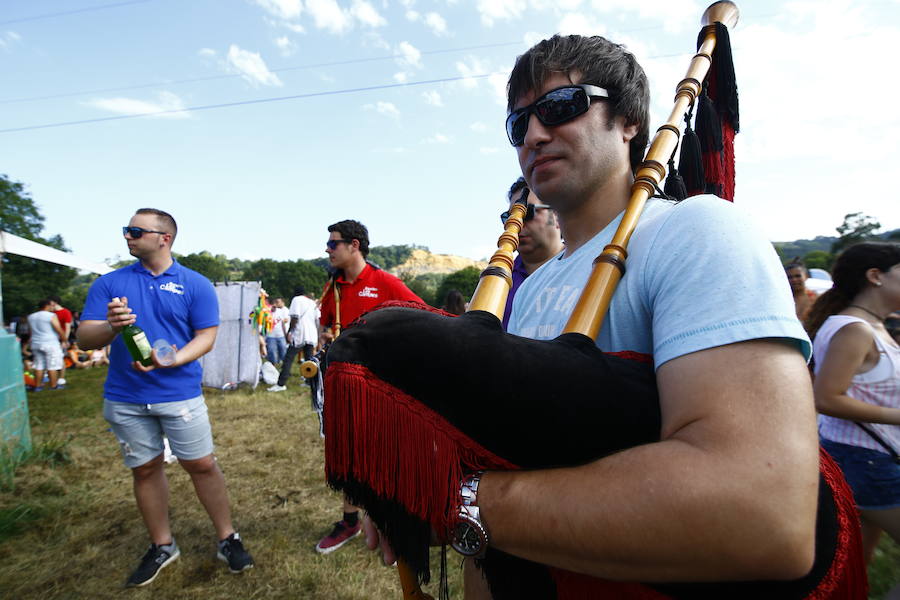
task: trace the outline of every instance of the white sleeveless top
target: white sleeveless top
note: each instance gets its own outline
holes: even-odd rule
[[[872,329],[875,344],[879,354],[879,361],[871,370],[854,375],[846,392],[848,396],[874,405],[892,408],[900,408],[900,348],[890,345],[878,337]],[[852,421],[820,414],[819,420],[821,436],[831,441],[870,449],[886,453],[886,449],[869,436],[857,425]],[[864,319],[847,315],[833,315],[826,320],[817,333],[813,345],[813,355],[815,362],[814,373],[818,375],[820,367],[824,362],[832,337],[843,327],[851,323],[860,322],[872,328]],[[900,426],[893,425],[869,423],[865,426],[877,434],[900,454]]]

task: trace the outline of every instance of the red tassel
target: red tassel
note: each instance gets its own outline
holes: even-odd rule
[[[839,525],[838,544],[831,567],[815,590],[805,600],[865,600],[868,595],[868,583],[865,563],[863,559],[862,544],[858,513],[852,493],[839,467],[824,449],[820,449],[820,469],[832,491],[836,506]]]
[[[439,535],[448,532],[459,509],[459,484],[464,474],[480,470],[515,470],[519,467],[493,454],[460,432],[442,417],[402,391],[379,379],[363,366],[345,363],[333,363],[328,366],[325,384],[325,433],[326,473],[328,477],[364,483],[382,497],[397,501],[412,515],[430,524]]]
[[[556,584],[557,592],[557,600],[592,600],[596,599],[637,600],[670,600],[670,596],[665,595],[653,589],[638,583],[610,581],[551,567],[550,572]]]

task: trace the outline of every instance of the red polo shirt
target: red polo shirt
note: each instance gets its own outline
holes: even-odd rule
[[[348,283],[342,276],[337,278],[340,294],[340,324],[342,329],[351,323],[363,313],[373,309],[384,302],[394,300],[414,301],[425,304],[423,300],[406,287],[399,278],[383,270],[374,268],[367,264],[354,282]],[[329,285],[322,299],[321,306],[321,324],[326,327],[332,327],[336,320],[335,303],[332,286]]]

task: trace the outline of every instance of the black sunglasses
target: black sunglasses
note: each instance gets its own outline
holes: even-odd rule
[[[552,208],[551,206],[542,204],[528,204],[525,212],[524,222],[527,222],[533,219],[535,215],[537,209],[548,209]],[[511,216],[511,212],[508,210],[501,213],[500,217],[503,224],[505,225],[507,221]]]
[[[326,243],[327,248],[331,250],[335,250],[339,243],[344,243],[351,244],[353,240],[341,239],[335,240],[328,240]]]
[[[578,84],[557,88],[548,92],[529,105],[518,109],[509,114],[506,121],[506,129],[510,143],[514,146],[523,145],[531,116],[533,112],[544,126],[557,126],[587,112],[590,106],[591,98],[609,98],[607,90],[597,86],[586,84]]]
[[[130,235],[134,239],[141,238],[143,234],[148,233],[155,233],[164,234],[169,233],[163,231],[147,230],[140,227],[136,227],[124,226],[122,229],[123,236],[126,235]]]

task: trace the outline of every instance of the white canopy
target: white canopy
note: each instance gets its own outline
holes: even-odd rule
[[[101,263],[94,263],[59,250],[0,230],[0,254],[6,253],[15,254],[75,268],[81,270],[101,274],[105,274],[112,271],[111,267]]]

